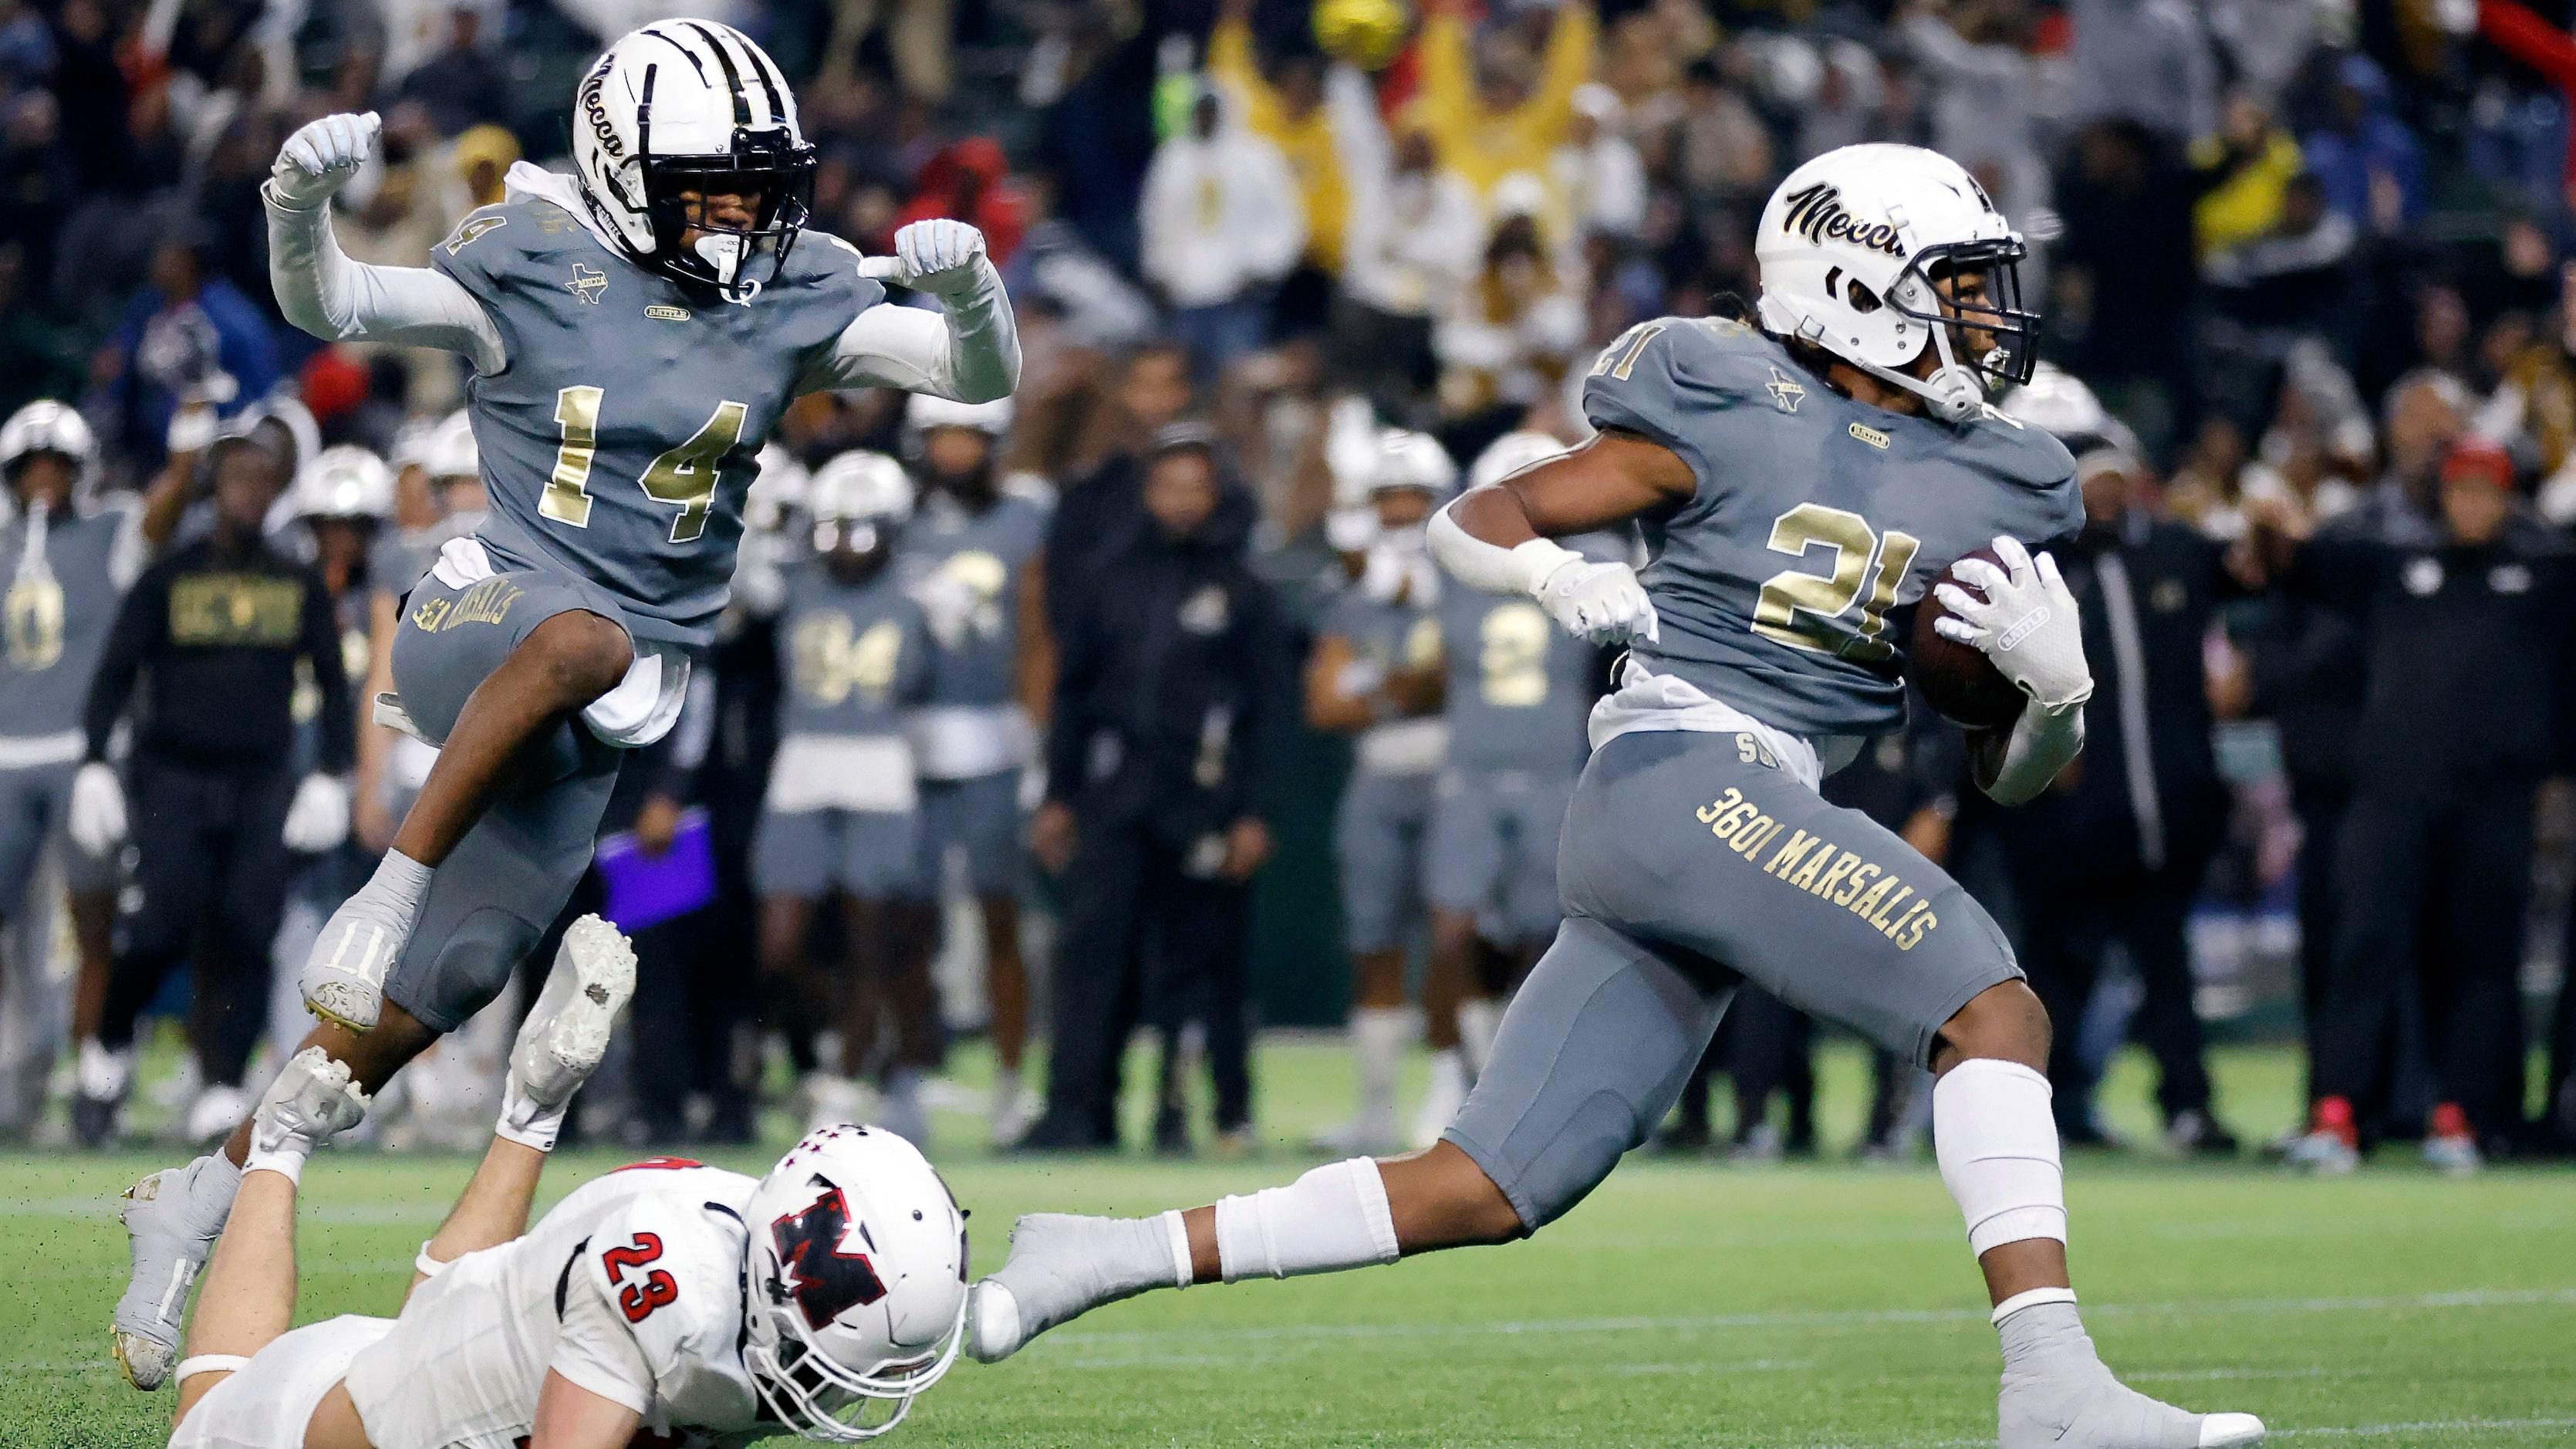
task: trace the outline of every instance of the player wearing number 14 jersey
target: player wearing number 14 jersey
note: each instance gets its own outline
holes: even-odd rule
[[[954,221],[919,222],[897,233],[894,257],[873,258],[804,226],[814,160],[780,71],[756,45],[725,25],[677,18],[619,39],[586,71],[572,99],[575,176],[513,166],[505,201],[468,215],[423,269],[365,266],[343,255],[331,234],[330,199],[373,149],[375,116],[329,115],[290,136],[265,187],[273,284],[286,317],[318,336],[444,347],[469,362],[468,408],[491,505],[488,520],[412,585],[390,655],[399,699],[379,699],[376,716],[442,747],[377,873],[328,920],[301,975],[302,997],[323,1021],[309,1039],[368,1089],[493,999],[554,918],[583,872],[624,750],[657,740],[677,718],[691,663],[726,601],[755,456],[788,403],[801,392],[882,384],[977,403],[1009,394],[1020,362],[1009,305],[977,231]],[[218,1153],[139,1183],[125,1216],[136,1262],[113,1342],[130,1381],[151,1388],[165,1376],[187,1287],[228,1210],[248,1145],[246,1128]],[[883,305],[888,280],[935,299],[938,311]]]
[[[2050,1025],[1995,924],[1941,869],[1863,815],[1820,798],[1820,775],[1863,737],[1902,727],[1901,613],[1941,577],[1942,635],[1978,649],[2029,697],[2013,727],[1971,736],[1979,785],[2006,805],[2035,796],[2079,750],[2090,680],[2073,599],[2038,544],[2074,533],[2082,515],[2069,456],[1983,403],[1985,385],[2029,378],[2038,318],[2018,306],[2019,238],[1961,166],[1916,147],[1864,144],[1815,157],[1784,180],[1758,224],[1759,323],[1666,319],[1637,327],[1602,353],[1583,393],[1596,440],[1465,495],[1433,518],[1427,541],[1451,575],[1474,589],[1529,596],[1568,632],[1630,650],[1618,690],[1592,712],[1592,754],[1566,813],[1556,869],[1565,922],[1506,1014],[1484,1073],[1439,1144],[1415,1157],[1333,1163],[1286,1187],[1150,1219],[1023,1218],[1005,1268],[976,1287],[969,1352],[990,1361],[1090,1306],[1156,1286],[1329,1271],[1530,1234],[1567,1212],[1658,1126],[1691,1074],[1737,979],[1856,1029],[1931,1071],[1938,1159],[1989,1288],[2005,1359],[1997,1415],[2001,1449],[2205,1449],[2260,1440],[2259,1419],[2185,1413],[2123,1387],[2094,1353],[2067,1276],[2065,1203],[2045,1066]],[[1629,520],[1643,524],[1653,561],[1643,570],[1587,560],[1550,540]],[[2000,566],[1964,557],[1991,539]]]

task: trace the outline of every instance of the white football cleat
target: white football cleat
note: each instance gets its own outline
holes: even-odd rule
[[[130,1385],[145,1392],[161,1388],[176,1360],[189,1289],[206,1261],[227,1216],[240,1171],[218,1155],[208,1155],[181,1167],[155,1171],[124,1191],[119,1217],[129,1235],[130,1281],[114,1312],[111,1348],[119,1370]]]
[[[973,1285],[965,1351],[980,1362],[992,1363],[1012,1355],[1036,1336],[1089,1310],[1176,1281],[1170,1232],[1162,1218],[1118,1218],[1042,1213],[1019,1217],[1012,1231],[1010,1253],[1002,1269]]]
[[[551,1151],[573,1096],[604,1060],[616,1018],[633,995],[636,979],[636,960],[630,943],[614,926],[595,914],[580,917],[567,930],[539,997],[520,1027],[510,1054],[499,1130],[506,1138]]]
[[[808,1133],[832,1127],[870,1124],[877,1116],[877,1096],[868,1085],[839,1075],[818,1072],[808,1075],[800,1084],[799,1090],[804,1100],[804,1115]]]
[[[299,991],[309,1012],[360,1034],[373,1029],[380,1015],[384,982],[405,948],[412,928],[411,918],[362,889],[343,902],[325,922],[299,975]]]
[[[2357,1148],[2333,1130],[2319,1130],[2300,1135],[2289,1144],[2283,1155],[2286,1165],[2318,1175],[2334,1176],[2352,1173],[2360,1167],[2361,1159]]]
[[[1360,1108],[1350,1119],[1317,1132],[1308,1139],[1307,1145],[1312,1149],[1339,1158],[1392,1155],[1405,1149],[1399,1133],[1393,1103]]]
[[[254,1104],[248,1093],[240,1087],[217,1084],[204,1089],[190,1106],[186,1115],[185,1134],[189,1141],[202,1144],[217,1142],[227,1137],[249,1114]]]
[[[629,942],[617,928],[595,914],[580,917],[567,930],[543,990],[517,1034],[510,1058],[510,1076],[531,1100],[546,1107],[566,1103],[604,1058],[615,1018],[634,995],[637,961]]]
[[[372,1101],[367,1093],[353,1082],[349,1066],[332,1058],[318,1045],[299,1050],[270,1086],[252,1118],[250,1161],[283,1149],[289,1138],[302,1138],[308,1145],[318,1145],[362,1122]]]
[[[2261,1419],[2243,1413],[2191,1414],[2124,1387],[2097,1359],[2048,1376],[2006,1373],[1999,1399],[1999,1449],[2224,1449],[2261,1443],[2266,1433]]]

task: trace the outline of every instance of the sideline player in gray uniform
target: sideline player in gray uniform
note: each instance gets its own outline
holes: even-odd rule
[[[427,427],[406,467],[417,466],[424,475],[435,517],[417,526],[401,526],[399,518],[376,537],[368,562],[368,667],[362,700],[395,691],[391,647],[401,628],[401,604],[416,583],[436,562],[447,541],[474,535],[489,508],[470,419],[462,409]],[[365,717],[362,711],[353,811],[353,832],[364,849],[377,854],[390,847],[394,831],[435,759],[435,750],[423,741]]]
[[[1447,757],[1448,725],[1440,716],[1443,686],[1439,613],[1445,591],[1423,539],[1425,521],[1453,489],[1457,468],[1435,439],[1391,428],[1382,434],[1367,479],[1375,529],[1360,575],[1327,604],[1305,672],[1307,719],[1314,728],[1353,736],[1355,763],[1337,808],[1335,842],[1346,944],[1354,975],[1349,1034],[1359,1084],[1354,1117],[1316,1137],[1316,1146],[1332,1151],[1394,1150],[1397,1145],[1396,1082],[1409,1021],[1404,1009],[1407,942],[1426,914],[1424,878],[1436,780]],[[1456,1067],[1463,978],[1444,975],[1436,957],[1422,990],[1425,1038]]]
[[[505,201],[470,213],[422,269],[360,265],[337,248],[327,203],[373,150],[375,115],[329,115],[290,136],[265,186],[272,280],[285,316],[316,335],[453,349],[472,365],[468,406],[493,507],[474,538],[453,540],[414,591],[393,651],[399,717],[442,751],[374,876],[327,921],[301,977],[305,1003],[326,1019],[311,1037],[369,1089],[496,996],[584,872],[623,752],[666,734],[686,696],[689,665],[726,603],[754,456],[792,397],[807,391],[885,385],[987,401],[1015,385],[1019,351],[1006,297],[975,229],[943,219],[904,227],[892,258],[864,258],[834,237],[802,234],[814,158],[776,65],[740,33],[713,22],[673,19],[625,35],[588,68],[573,97],[575,178],[514,165]],[[219,1153],[140,1183],[126,1214],[136,1272],[116,1315],[115,1347],[131,1382],[150,1388],[167,1374],[180,1298],[228,1209],[249,1139],[237,1131]],[[945,312],[881,306],[886,280],[935,296]]]
[[[1489,1057],[1507,990],[1529,967],[1559,924],[1556,841],[1589,748],[1584,725],[1598,692],[1600,651],[1558,630],[1532,600],[1455,587],[1444,593],[1440,613],[1450,745],[1447,767],[1440,776],[1429,844],[1428,893],[1433,909],[1433,971],[1458,986],[1459,1044],[1450,1052],[1435,1051],[1429,1092],[1416,1117],[1411,1145],[1428,1148],[1449,1127]],[[1477,471],[1487,482],[1566,450],[1545,435],[1515,433],[1497,441],[1500,458],[1478,458]],[[1597,560],[1629,559],[1633,553],[1610,534],[1567,540],[1575,550]],[[1501,962],[1486,954],[1488,941],[1499,949]]]
[[[142,570],[147,549],[131,507],[101,508],[93,498],[99,461],[94,437],[79,412],[58,401],[40,400],[23,406],[0,426],[0,472],[5,472],[16,516],[0,529],[0,568],[6,568],[5,649],[0,649],[0,893],[0,922],[14,922],[39,906],[31,899],[38,854],[68,822],[74,780],[85,751],[82,720],[87,691],[125,592]],[[67,840],[62,856],[83,963],[74,1009],[74,1039],[87,1044],[80,1063],[85,1081],[113,1083],[122,1070],[93,1040],[106,987],[117,865],[112,840],[96,851]]]
[[[1326,1165],[1287,1186],[1160,1218],[1023,1217],[1008,1264],[976,1288],[972,1353],[989,1362],[1090,1306],[1160,1285],[1335,1271],[1436,1249],[1522,1238],[1569,1210],[1660,1122],[1698,1058],[1737,978],[1853,1028],[1933,1069],[1937,1155],[1993,1298],[2005,1359],[1998,1413],[2000,1449],[2194,1449],[2259,1441],[2259,1419],[2176,1411],[2121,1386],[2093,1351],[2067,1284],[2064,1195],[2045,1075],[2049,1023],[1992,921],[1944,873],[1885,828],[1816,794],[1824,756],[1901,725],[1900,660],[1888,612],[1990,538],[2004,564],[1959,566],[1986,599],[1944,585],[1945,635],[1979,648],[2031,697],[2016,725],[1972,742],[1979,785],[2007,805],[2032,798],[2082,746],[2081,706],[2092,690],[2073,603],[2052,562],[2016,541],[2070,534],[2081,516],[2064,448],[1985,405],[1985,384],[2028,378],[2037,317],[2018,308],[2019,239],[1962,167],[1918,148],[1866,144],[1818,156],[1785,179],[1759,221],[1760,324],[1670,318],[1638,325],[1603,352],[1585,386],[1586,413],[1602,433],[1579,451],[1466,495],[1432,521],[1432,548],[1470,586],[1531,595],[1568,631],[1632,647],[1623,688],[1594,714],[1595,751],[1565,824],[1559,871],[1568,920],[1507,1013],[1488,1069],[1441,1144],[1415,1157]],[[1546,541],[1634,518],[1646,522],[1655,557],[1642,576]]]
[[[906,452],[922,493],[922,509],[907,529],[897,568],[928,615],[936,642],[929,697],[913,721],[914,749],[921,777],[918,899],[936,910],[951,850],[961,852],[983,925],[991,1036],[998,1061],[990,1119],[995,1143],[1014,1142],[1025,1128],[1020,1071],[1027,1030],[1028,985],[1019,942],[1018,900],[1026,879],[1021,783],[1052,688],[1053,657],[1045,625],[1041,552],[1052,515],[1051,504],[1001,488],[997,456],[1014,417],[1007,398],[974,406],[918,394],[907,405]]]
[[[787,568],[776,636],[782,680],[781,736],[752,844],[749,876],[760,903],[760,953],[772,1000],[815,1007],[839,998],[843,1053],[838,1072],[826,1065],[801,1084],[814,1127],[874,1119],[921,1146],[928,1124],[917,1093],[921,1074],[938,1066],[940,1022],[929,967],[937,921],[917,910],[893,908],[915,888],[918,815],[914,752],[904,732],[905,712],[928,694],[932,665],[928,622],[888,569],[914,493],[901,465],[882,454],[857,450],[837,457],[813,474],[805,503],[814,529],[813,553]],[[845,959],[836,992],[813,967],[807,947],[815,907],[836,896],[843,906]],[[853,1080],[874,1056],[881,1017],[892,1017],[884,1112],[873,1113]]]

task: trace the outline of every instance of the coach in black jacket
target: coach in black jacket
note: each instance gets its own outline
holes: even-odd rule
[[[2450,1149],[2445,1166],[2475,1165],[2469,1142],[2493,1150],[2522,1129],[2523,1055],[2518,973],[2530,889],[2535,791],[2542,778],[2567,770],[2576,733],[2576,549],[2516,500],[2511,460],[2492,444],[2462,443],[2443,467],[2440,534],[2422,538],[2321,533],[2296,550],[2289,586],[2352,619],[2362,635],[2367,687],[2353,745],[2355,787],[2333,864],[2338,899],[2334,948],[2315,1065],[2318,1129],[2352,1137],[2355,1112],[2374,1098],[2397,1003],[2408,975],[2421,972],[2428,1044],[2442,1098],[2427,1139]]]
[[[1221,1136],[1249,1124],[1249,1088],[1243,978],[1248,881],[1272,849],[1264,814],[1282,727],[1294,707],[1289,643],[1271,591],[1243,563],[1245,509],[1224,507],[1227,492],[1208,430],[1185,423],[1163,429],[1144,458],[1141,500],[1151,524],[1095,571],[1091,587],[1062,612],[1057,683],[1047,749],[1048,799],[1033,822],[1034,852],[1051,872],[1071,867],[1069,916],[1057,961],[1048,1111],[1021,1145],[1070,1150],[1114,1144],[1119,1051],[1140,1009],[1172,1039],[1192,1015],[1206,1022]],[[1157,1126],[1164,1145],[1182,1145],[1176,1116]]]
[[[2135,1031],[2159,1062],[2158,1100],[2174,1147],[2231,1153],[2238,1144],[2214,1118],[2185,933],[2189,908],[2224,829],[2228,801],[2213,759],[2203,648],[2218,597],[2228,586],[2217,547],[2193,530],[2150,514],[2134,497],[2144,469],[2124,448],[2106,445],[2078,460],[2088,522],[2073,544],[2058,554],[2082,616],[2085,650],[2099,682],[2087,709],[2084,755],[2035,801],[1997,816],[2024,924],[2024,966],[2057,1023],[2050,1070],[2061,1131],[2071,1141],[2101,1140],[2091,1117],[2092,1075],[2078,1053],[2080,1023],[2110,944],[2124,944],[2145,988]]]

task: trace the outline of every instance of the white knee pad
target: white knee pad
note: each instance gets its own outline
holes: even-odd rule
[[[2045,1076],[2019,1063],[1980,1058],[1963,1061],[1935,1083],[1932,1101],[1936,1153],[1943,1180],[1962,1210],[1972,1250],[1979,1255],[2001,1244],[2036,1238],[2067,1240],[2059,1142],[2051,1109],[2051,1088]]]
[[[1375,1161],[1356,1158],[1315,1168],[1288,1186],[1266,1189],[1249,1197],[1228,1196],[1216,1205],[1216,1231],[1223,1281],[1230,1283],[1254,1276],[1288,1277],[1394,1262],[1399,1254],[1387,1193]]]

